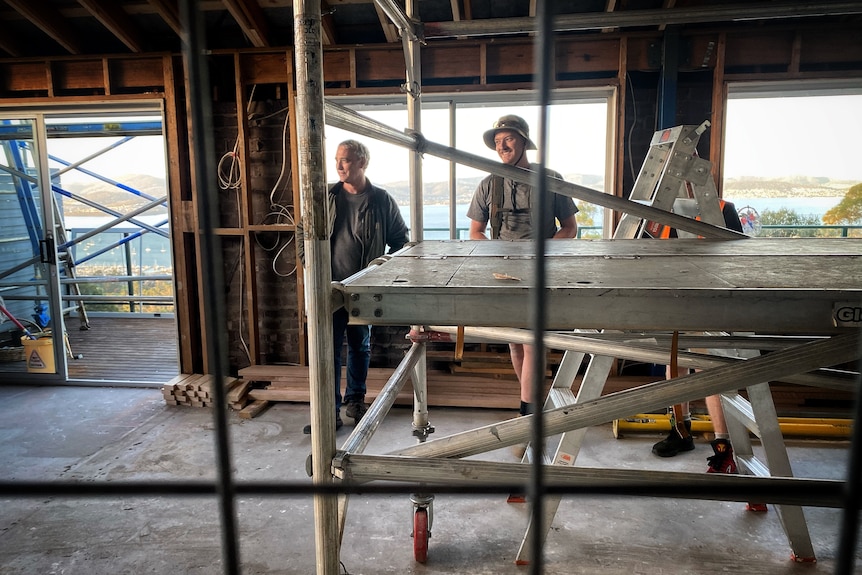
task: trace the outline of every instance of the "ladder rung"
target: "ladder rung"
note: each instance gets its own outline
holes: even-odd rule
[[[745,473],[759,477],[771,477],[771,474],[768,468],[754,455],[746,456],[741,456],[737,455],[737,463],[739,468]]]
[[[531,448],[530,450],[529,446],[522,460],[523,463],[532,463]],[[543,453],[543,465],[552,465],[553,463],[551,456],[547,453]]]
[[[724,409],[725,418],[733,418],[741,423],[747,429],[760,439],[761,434],[755,419],[753,411],[750,402],[738,394],[722,394],[722,405]]]
[[[575,396],[571,389],[565,388],[552,388],[549,392],[548,399],[553,409],[569,405],[573,405],[577,402]]]

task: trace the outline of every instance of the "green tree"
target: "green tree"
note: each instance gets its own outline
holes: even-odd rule
[[[600,213],[601,208],[597,205],[582,201],[576,203],[579,210],[575,217],[579,227],[590,227],[595,226],[595,219]],[[601,233],[596,230],[589,230],[581,233],[580,237],[585,238],[601,238]]]
[[[106,288],[109,284],[86,283],[82,283],[78,284],[81,295],[97,295],[101,296],[116,293],[116,289]],[[90,311],[128,311],[128,309],[116,304],[93,302],[87,302],[83,305]]]
[[[830,225],[849,224],[855,224],[862,223],[862,183],[853,186],[847,191],[844,197],[837,205],[826,212],[823,216],[823,222]]]
[[[761,215],[760,223],[764,226],[783,226],[779,228],[767,229],[763,229],[759,235],[762,237],[814,237],[818,235],[816,229],[804,229],[799,226],[817,226],[821,224],[819,217],[815,215],[803,215],[787,208],[781,208],[777,210],[764,209]]]

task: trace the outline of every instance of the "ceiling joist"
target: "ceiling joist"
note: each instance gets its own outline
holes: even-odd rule
[[[136,24],[124,10],[108,0],[77,0],[85,8],[106,28],[134,53],[140,53],[145,51],[146,47],[143,39],[143,35]]]
[[[71,54],[76,55],[83,52],[80,40],[66,25],[65,20],[59,12],[41,3],[30,0],[5,0],[9,5],[59,44]]]
[[[271,45],[270,43],[268,27],[264,14],[257,0],[222,0],[225,6],[254,47],[267,47]]]
[[[183,31],[176,2],[176,0],[148,0],[149,4],[159,16],[179,37],[183,37]]]
[[[399,37],[396,26],[387,14],[381,2],[375,1],[373,3],[386,39],[390,43],[394,43],[399,41]]]
[[[631,27],[759,20],[862,14],[862,3],[851,1],[833,2],[825,1],[812,3],[786,2],[770,3],[766,5],[734,4],[707,7],[677,8],[662,10],[639,10],[558,15],[554,19],[554,30],[558,32],[597,30],[613,27]],[[425,39],[466,36],[521,34],[535,32],[537,24],[535,18],[524,17],[452,22],[424,23],[424,35]]]
[[[121,45],[133,53],[181,51],[184,32],[178,11],[178,0],[0,0],[0,57],[37,57],[112,53]],[[445,38],[485,37],[536,34],[536,0],[420,0],[424,12],[438,22],[421,22],[417,14],[405,15],[405,0],[320,0],[321,41],[328,47],[388,43]],[[746,28],[745,21],[792,24],[806,19],[815,26],[848,25],[857,29],[862,25],[862,0],[735,0],[665,0],[602,0],[587,2],[554,2],[556,31],[623,31],[629,28],[661,30],[665,27],[707,23],[717,25],[732,23],[734,28]],[[293,33],[293,0],[198,0],[193,4],[206,17],[208,41],[212,48],[269,48],[290,44]],[[510,14],[524,14],[516,18],[495,18],[492,4],[499,3]]]
[[[332,14],[334,10],[325,0],[321,0],[321,37],[323,45],[333,45],[337,43],[338,38],[334,23]]]

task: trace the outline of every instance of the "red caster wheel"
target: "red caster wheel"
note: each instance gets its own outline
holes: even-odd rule
[[[428,514],[427,508],[417,508],[414,514],[413,537],[413,543],[414,557],[417,562],[424,564],[427,560],[429,535]]]

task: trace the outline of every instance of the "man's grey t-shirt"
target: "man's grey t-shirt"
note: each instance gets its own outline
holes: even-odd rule
[[[358,272],[362,268],[363,256],[363,231],[364,221],[368,214],[370,195],[367,190],[358,194],[352,194],[343,191],[337,195],[335,204],[337,212],[335,223],[331,238],[331,249],[332,279],[338,282]]]
[[[503,220],[499,238],[506,240],[527,239],[531,237],[534,222],[530,209],[530,197],[532,190],[530,185],[517,182],[507,178],[503,178]],[[491,201],[491,181],[494,176],[489,176],[481,181],[472,199],[466,215],[471,219],[477,221],[489,221]],[[543,225],[543,237],[552,238],[557,229],[555,220],[563,221],[578,212],[571,197],[549,192],[553,202],[552,209],[553,217]],[[548,174],[562,180],[561,174],[548,169]]]

